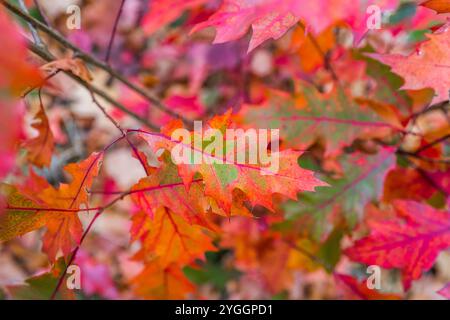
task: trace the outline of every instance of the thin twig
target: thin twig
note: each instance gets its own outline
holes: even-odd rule
[[[117,30],[118,24],[122,13],[125,0],[122,0],[119,10],[114,23],[113,29],[108,46],[106,54],[105,61],[107,63],[109,63],[109,61],[113,44]]]
[[[104,210],[99,210],[89,224],[87,228],[84,232],[77,247],[74,250],[69,261],[66,265],[64,270],[58,280],[57,284],[50,297],[50,300],[54,300],[61,286],[66,274],[68,269],[72,264],[76,258],[78,252],[84,240],[91,229],[93,225],[103,211]]]
[[[113,206],[118,202],[124,199],[124,198],[132,193],[131,189],[130,191],[125,192],[120,195],[103,207],[98,210],[98,211],[87,227],[82,236],[78,245],[74,250],[69,261],[66,266],[57,283],[57,285],[53,291],[51,297],[50,295],[50,300],[54,300],[62,284],[66,274],[69,266],[73,263],[82,244],[84,240],[92,228],[94,223],[105,210]]]
[[[94,93],[93,92],[89,92],[91,93],[92,100],[94,104],[98,107],[105,116],[121,133],[124,137],[126,135],[125,131],[120,126],[111,115],[109,115],[105,108],[102,106],[96,98]]]
[[[118,109],[140,122],[146,126],[154,130],[158,130],[158,126],[141,117],[137,114],[131,111],[121,103],[111,97],[111,96],[101,89],[89,83],[77,76],[70,72],[65,71],[63,72],[76,81],[87,89],[92,93],[94,93],[104,99],[113,106]],[[45,50],[43,50],[32,42],[28,41],[28,47],[31,51],[39,56],[46,61],[49,62],[55,61],[57,59],[52,54]]]
[[[45,25],[45,24],[19,9],[16,6],[9,3],[5,0],[0,0],[0,3],[7,9],[33,25],[35,27],[46,33],[64,47],[73,51],[76,55],[78,57],[88,63],[103,70],[121,82],[133,91],[139,94],[156,108],[167,114],[180,119],[187,125],[191,127],[191,121],[179,114],[173,111],[158,98],[154,96],[142,88],[134,84],[119,72],[104,62],[87,53],[69,41],[55,30]]]
[[[35,44],[41,47],[45,47],[45,46],[37,31],[33,25],[29,22],[27,22],[27,24],[29,28]],[[28,10],[23,0],[18,0],[19,7],[20,7],[22,11],[28,14]]]

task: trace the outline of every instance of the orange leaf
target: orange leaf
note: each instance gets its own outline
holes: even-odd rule
[[[148,264],[140,274],[132,280],[135,292],[140,296],[147,299],[184,299],[188,293],[194,292],[195,286],[189,281],[178,266],[172,265],[164,268],[159,265],[157,261]]]
[[[143,246],[142,250],[137,254],[140,256],[158,257],[159,265],[164,268],[175,263],[182,266],[190,263],[198,259],[203,260],[206,251],[216,251],[215,247],[212,245],[211,238],[205,233],[205,229],[197,225],[190,225],[181,217],[167,209],[161,208],[156,211],[153,219],[148,216],[146,212],[141,212],[133,217],[134,229],[137,235],[141,235]],[[136,222],[138,222],[138,227],[136,228]]]
[[[426,88],[431,88],[435,90],[435,96],[431,104],[442,102],[449,99],[450,76],[448,76],[450,65],[450,32],[449,25],[445,25],[435,33],[426,36],[430,39],[424,42],[417,51],[407,57],[396,54],[388,55],[370,54],[370,56],[390,66],[393,72],[398,74],[406,80],[403,89],[412,89],[414,90]]]
[[[0,88],[6,87],[13,95],[18,95],[28,87],[34,87],[42,81],[42,76],[37,67],[27,62],[28,55],[24,39],[23,39],[17,26],[12,22],[5,12],[5,10],[0,10],[0,30],[3,30],[0,34],[1,51],[0,52]]]
[[[74,245],[78,244],[82,235],[82,226],[77,214],[81,206],[88,207],[88,195],[87,190],[92,184],[94,178],[98,172],[103,153],[95,153],[80,163],[67,165],[64,170],[72,176],[72,181],[67,184],[61,184],[57,190],[42,178],[35,181],[37,175],[31,174],[32,182],[20,187],[18,192],[14,190],[7,192],[7,203],[6,212],[2,218],[0,233],[0,241],[6,241],[39,228],[45,225],[48,230],[44,237],[43,249],[48,255],[51,261],[55,261],[59,249],[66,256],[70,254]]]
[[[163,129],[164,134],[156,134],[148,132],[140,132],[141,137],[145,139],[156,154],[161,148],[171,151],[176,147],[186,153],[191,153],[195,157],[203,159],[200,164],[192,164],[186,163],[178,164],[178,172],[186,187],[190,187],[197,173],[201,174],[205,188],[205,195],[215,200],[219,206],[230,216],[233,205],[233,194],[236,189],[241,190],[249,200],[252,206],[261,205],[273,210],[272,196],[277,193],[295,200],[299,191],[314,191],[315,187],[327,185],[314,177],[314,172],[300,168],[297,161],[302,152],[287,150],[271,153],[272,158],[278,157],[279,163],[278,170],[273,171],[266,165],[258,164],[244,164],[234,160],[232,161],[225,160],[226,156],[219,157],[203,148],[199,150],[195,143],[201,133],[195,131],[191,133],[193,144],[171,139],[167,130]],[[205,129],[213,128],[223,131],[230,126],[230,114],[219,117],[213,118]],[[243,132],[235,131],[237,141],[243,136]],[[224,146],[234,144],[234,140],[227,140],[223,142]],[[233,153],[235,148],[229,147],[226,152]],[[236,150],[247,154],[248,150]],[[176,129],[172,125],[171,130]]]
[[[64,70],[62,71],[70,72],[76,76],[87,82],[89,82],[93,80],[92,76],[86,66],[83,60],[76,58],[64,58],[46,64],[41,67],[41,69],[49,74],[52,74],[59,70]]]
[[[390,170],[384,181],[383,200],[389,202],[395,199],[409,199],[419,201],[429,199],[436,191],[432,185],[416,170],[411,168],[397,168]]]
[[[437,12],[438,13],[449,13],[450,11],[450,0],[428,0],[420,5],[433,10]]]
[[[28,152],[27,159],[33,164],[39,167],[45,167],[50,165],[53,151],[54,149],[54,138],[52,132],[50,128],[48,119],[43,106],[41,102],[40,109],[36,115],[34,119],[38,121],[31,126],[38,131],[38,136],[32,139],[25,142],[23,146]]]

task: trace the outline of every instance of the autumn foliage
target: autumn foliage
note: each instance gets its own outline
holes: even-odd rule
[[[79,1],[81,28],[69,28],[66,9],[72,1],[0,1],[0,180],[0,298],[17,299],[218,299],[380,299],[449,298],[450,195],[450,2],[446,0],[412,1],[386,0],[357,1],[341,0],[243,0]],[[198,145],[194,121],[202,121],[203,129],[221,133],[258,129],[279,129],[279,151],[271,139],[263,150],[280,161],[274,173],[261,161],[249,164],[221,160],[207,138]],[[208,161],[187,163],[174,162],[173,153],[181,149]],[[71,265],[80,267],[81,288],[68,288]],[[368,266],[381,268],[380,288],[370,287]],[[184,129],[193,142],[186,144],[173,138],[175,131]],[[368,7],[380,8],[380,28],[372,28],[368,20],[378,18]]]

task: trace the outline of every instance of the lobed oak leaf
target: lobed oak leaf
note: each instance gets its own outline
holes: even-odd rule
[[[366,281],[361,282],[354,278],[348,275],[342,274],[334,274],[334,277],[337,283],[338,287],[346,299],[355,300],[399,300],[402,298],[398,295],[394,294],[379,293],[377,290],[368,288]]]
[[[174,165],[170,169],[168,165],[163,164],[161,168],[149,176],[140,180],[137,184],[132,187],[132,199],[137,206],[147,214],[150,219],[153,219],[157,210],[164,207],[169,209],[178,215],[184,217],[186,221],[214,229],[208,221],[206,216],[209,205],[207,199],[203,196],[203,192],[200,184],[201,180],[195,181],[189,190],[187,190],[178,175],[178,171]]]
[[[243,37],[251,25],[253,32],[248,51],[249,52],[270,38],[279,39],[293,26],[300,20],[304,21],[307,26],[314,32],[320,33],[334,23],[344,21],[354,30],[357,43],[367,30],[366,13],[367,7],[374,4],[385,10],[396,8],[399,0],[377,0],[350,2],[343,0],[323,0],[309,1],[287,0],[283,1],[271,0],[224,0],[220,8],[207,20],[196,25],[192,32],[208,27],[215,27],[217,31],[214,43],[222,43],[235,40]]]
[[[391,148],[381,148],[378,153],[374,155],[370,155],[360,152],[342,156],[338,158],[342,172],[336,172],[332,174],[319,176],[320,178],[328,183],[332,187],[328,188],[321,188],[314,193],[305,193],[300,195],[300,201],[296,202],[287,202],[284,207],[288,220],[293,221],[301,231],[305,231],[317,240],[321,239],[327,231],[327,226],[331,219],[344,217],[346,223],[349,227],[353,227],[360,221],[367,203],[379,199],[383,189],[383,184],[387,173],[395,164],[395,150]]]
[[[202,141],[203,132],[194,131],[190,133],[190,143],[180,140],[174,140],[168,135],[178,127],[172,123],[169,127],[162,130],[163,134],[155,134],[147,132],[140,132],[141,137],[145,139],[156,154],[161,149],[193,155],[188,161],[177,165],[179,175],[187,188],[191,186],[196,174],[200,174],[203,180],[205,195],[215,200],[220,207],[230,216],[233,205],[233,194],[236,189],[241,190],[249,201],[252,206],[261,205],[273,210],[272,196],[277,193],[295,200],[298,191],[314,191],[315,187],[327,185],[314,177],[314,172],[300,168],[297,161],[302,152],[290,150],[270,153],[272,158],[277,157],[279,166],[278,170],[274,170],[267,165],[261,164],[259,160],[257,164],[248,164],[227,158],[227,155],[245,154],[248,160],[249,150],[237,150],[235,142],[246,136],[244,130],[235,130],[235,139],[225,138],[221,147],[215,148],[216,139],[207,136],[203,138],[205,143],[199,147],[197,141]],[[216,129],[224,132],[230,124],[230,114],[212,119],[205,130]],[[216,156],[217,150],[225,151],[224,156]],[[202,159],[198,165],[192,160],[197,158]],[[267,138],[266,149],[270,142]],[[241,148],[247,148],[245,143]]]
[[[38,121],[31,126],[38,131],[38,135],[36,137],[29,140],[24,143],[23,146],[28,151],[27,158],[29,162],[39,167],[46,167],[50,165],[53,151],[54,149],[54,139],[53,134],[50,128],[49,121],[46,114],[43,106],[41,101],[40,105],[40,109],[36,115],[34,119]]]
[[[207,1],[205,0],[166,0],[164,1],[152,1],[149,11],[143,19],[142,26],[144,30],[148,35],[153,33],[162,27],[178,18],[184,11],[201,5]]]
[[[299,19],[292,10],[291,6],[296,2],[291,0],[282,2],[270,0],[261,1],[243,0],[224,0],[219,10],[215,13],[206,21],[197,24],[191,32],[195,32],[204,28],[212,26],[216,28],[217,32],[214,43],[222,43],[238,39],[245,35],[249,27],[252,26],[253,32],[248,51],[249,52],[270,38],[277,39],[283,36]]]
[[[131,281],[136,294],[146,299],[169,299],[173,300],[178,299],[185,299],[188,294],[193,292],[195,288],[193,284],[187,279],[180,267],[176,265],[172,265],[165,267],[160,266],[157,260],[148,264],[147,264],[142,272]]]
[[[18,188],[19,192],[14,189],[8,194],[6,210],[1,226],[3,235],[0,240],[5,241],[39,228],[45,225],[47,230],[43,240],[43,250],[48,254],[50,261],[54,261],[60,249],[65,256],[70,254],[74,245],[78,244],[82,235],[82,226],[77,214],[78,210],[84,205],[88,209],[88,195],[87,190],[92,184],[94,178],[98,172],[103,153],[94,153],[81,163],[67,165],[64,170],[72,176],[71,182],[67,184],[61,184],[57,190],[42,179],[32,182]],[[32,174],[32,178],[37,176]]]
[[[421,44],[419,48],[415,52],[408,56],[394,54],[390,55],[372,54],[368,55],[391,67],[393,72],[403,77],[405,82],[402,88],[415,90],[426,88],[432,88],[435,92],[435,96],[432,103],[438,103],[449,99],[450,76],[448,77],[448,71],[450,64],[450,33],[449,26],[445,25],[435,33],[427,35],[428,40]]]
[[[144,212],[137,213],[133,218],[133,224],[132,228],[138,232],[134,235],[140,235],[142,246],[142,250],[138,252],[136,258],[141,257],[145,259],[147,257],[153,258],[157,256],[159,265],[163,268],[173,264],[186,265],[193,262],[197,259],[203,260],[206,251],[214,251],[216,250],[211,241],[211,237],[207,235],[206,229],[198,225],[191,225],[178,215],[165,208],[161,208],[155,211],[155,215],[152,219]]]
[[[379,115],[370,108],[364,105],[359,105],[349,100],[345,91],[340,89],[334,89],[328,93],[321,93],[310,84],[300,83],[298,94],[292,98],[287,93],[273,90],[268,93],[266,98],[260,105],[244,105],[238,115],[240,121],[245,127],[257,123],[257,127],[272,128],[280,128],[281,139],[289,147],[299,148],[303,150],[308,148],[318,140],[321,139],[325,145],[325,156],[335,156],[341,153],[343,148],[352,144],[357,138],[368,137],[382,137],[396,128],[382,119]]]
[[[0,215],[0,242],[8,241],[17,237],[45,226],[46,221],[48,218],[48,214],[44,213],[40,213],[34,210],[36,206],[34,202],[22,195],[15,187],[3,184],[1,192],[5,198],[7,203],[5,206],[5,212]],[[14,207],[19,209],[6,209],[9,207]]]
[[[345,250],[346,255],[352,260],[372,265],[378,265],[384,268],[397,268],[402,270],[403,284],[407,291],[410,287],[412,281],[420,278],[423,272],[428,271],[433,265],[440,251],[450,247],[450,220],[448,212],[439,211],[427,205],[414,202],[397,200],[393,202],[393,210],[396,218],[384,221],[369,220],[370,235],[355,242],[353,246]]]

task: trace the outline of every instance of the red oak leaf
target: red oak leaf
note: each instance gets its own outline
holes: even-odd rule
[[[223,152],[223,147],[227,146],[224,155],[220,157],[216,155],[211,143],[198,147],[196,142],[204,132],[195,131],[188,134],[193,136],[192,143],[182,140],[174,140],[169,136],[177,129],[181,129],[181,123],[173,122],[164,129],[162,134],[156,134],[148,132],[140,132],[141,137],[145,139],[156,154],[162,148],[177,154],[191,154],[193,158],[188,159],[187,163],[177,164],[179,174],[186,187],[190,187],[197,173],[201,174],[205,188],[205,194],[215,200],[219,206],[230,216],[233,205],[233,196],[235,189],[241,190],[249,200],[252,206],[261,205],[273,210],[272,195],[279,194],[295,200],[299,191],[314,191],[316,187],[328,185],[314,177],[314,173],[299,166],[297,161],[302,152],[287,150],[277,152],[271,152],[271,157],[279,159],[278,168],[271,168],[267,165],[263,165],[259,160],[257,164],[248,164],[235,160],[229,161],[227,154],[235,155],[241,153],[248,155],[249,150],[236,150],[240,147],[235,143],[244,137],[244,131],[234,131],[237,139],[222,141],[222,148],[218,148]],[[225,131],[231,124],[231,116],[228,112],[226,115],[213,118],[203,130],[214,129]],[[201,162],[191,163],[194,158],[199,158]]]
[[[408,199],[417,201],[429,199],[436,191],[434,188],[419,171],[412,168],[403,168],[399,167],[389,171],[384,181],[383,200],[388,202],[397,199]]]
[[[426,205],[414,202],[397,200],[393,204],[395,219],[385,220],[372,220],[368,222],[371,231],[370,235],[355,242],[353,246],[344,251],[352,260],[372,265],[378,265],[384,268],[397,268],[402,270],[404,289],[409,289],[412,281],[420,278],[421,274],[432,267],[440,251],[450,247],[450,217],[448,212],[442,212]]]
[[[186,10],[200,5],[206,2],[206,0],[165,0],[163,1],[152,1],[151,3],[150,10],[143,20],[143,27],[144,31],[148,34],[152,34],[157,30],[176,19]]]
[[[292,7],[296,1],[281,1],[267,0],[263,1],[241,0],[224,0],[220,9],[206,21],[195,26],[192,32],[208,27],[212,26],[216,27],[217,31],[216,37],[213,43],[222,43],[238,39],[245,35],[251,25],[253,29],[253,34],[248,51],[251,51],[265,41],[271,38],[277,39],[284,35],[299,19],[292,10]]]
[[[238,39],[245,35],[251,25],[253,32],[248,51],[251,51],[269,38],[279,39],[293,26],[301,19],[315,32],[321,32],[335,22],[344,21],[353,28],[357,40],[367,31],[367,21],[366,9],[372,4],[379,5],[383,10],[392,9],[398,4],[398,0],[377,0],[350,2],[346,0],[323,0],[309,1],[287,0],[283,1],[273,0],[224,0],[221,7],[208,20],[196,25],[192,32],[208,27],[215,27],[217,32],[214,43],[222,43]]]
[[[405,83],[402,88],[414,90],[426,88],[431,88],[435,90],[435,96],[432,103],[438,103],[449,99],[449,95],[450,79],[449,75],[450,61],[450,29],[448,24],[433,34],[426,35],[430,39],[422,43],[418,50],[407,57],[397,54],[389,55],[371,54],[370,56],[390,66],[393,72],[398,74],[405,79]]]

